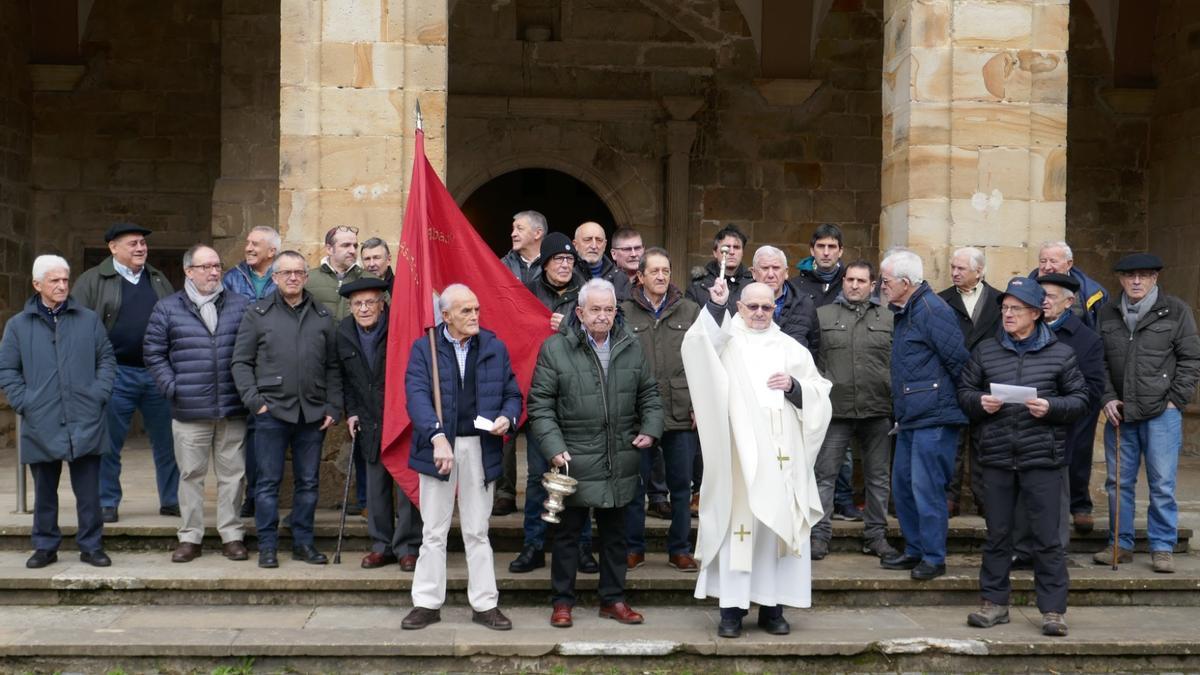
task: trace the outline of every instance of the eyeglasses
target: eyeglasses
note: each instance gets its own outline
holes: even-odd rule
[[[355,310],[361,309],[374,308],[380,301],[377,299],[368,299],[366,300],[355,301],[351,302],[351,307]]]
[[[207,273],[216,272],[220,272],[223,267],[221,263],[215,263],[211,264],[202,264],[189,266],[190,269],[200,269]]]
[[[565,254],[561,255],[557,255],[551,258],[549,262],[556,265],[573,264],[575,259],[573,256]]]
[[[625,253],[630,253],[644,250],[644,245],[638,245],[636,246],[631,246],[613,247],[613,250],[619,251]]]
[[[273,273],[274,276],[282,278],[303,278],[307,276],[308,272],[304,270],[278,270]]]
[[[741,304],[752,313],[761,312],[772,312],[775,308],[775,304],[742,303],[738,303]]]
[[[1000,307],[1000,311],[1002,315],[1017,314],[1022,311],[1033,309],[1023,305],[1016,305],[1002,304]]]

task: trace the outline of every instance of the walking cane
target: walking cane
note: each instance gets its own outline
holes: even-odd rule
[[[335,551],[333,561],[334,564],[340,564],[340,557],[347,516],[349,493],[350,489],[351,475],[353,471],[355,453],[358,451],[358,431],[356,428],[352,443],[352,447],[346,467],[346,474],[341,506],[340,521]]]
[[[1112,559],[1112,571],[1118,571],[1120,522],[1121,488],[1120,449],[1121,435],[1119,426],[1114,425],[1115,445],[1115,484],[1116,488],[1115,492],[1114,525]]]

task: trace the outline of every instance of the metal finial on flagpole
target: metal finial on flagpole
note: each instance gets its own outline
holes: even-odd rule
[[[416,122],[416,129],[419,131],[423,131],[423,119],[420,104],[418,99],[415,106]]]

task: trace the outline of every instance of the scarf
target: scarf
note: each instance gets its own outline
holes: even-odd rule
[[[192,280],[188,278],[185,282],[185,291],[188,297],[198,310],[202,320],[210,334],[215,334],[218,322],[218,310],[215,303],[220,297],[224,289],[223,284],[219,282],[215,291],[209,295],[201,295]]]
[[[830,271],[826,272],[821,271],[819,267],[814,264],[812,272],[816,277],[827,285],[833,282],[840,271],[841,265],[839,261]]]
[[[1141,320],[1157,302],[1159,290],[1157,286],[1154,286],[1143,299],[1135,303],[1130,304],[1127,296],[1123,293],[1121,299],[1122,313],[1126,326],[1132,334]]]
[[[589,265],[589,270],[592,278],[596,278],[600,277],[604,266],[604,260],[602,256],[599,261],[593,265]]]

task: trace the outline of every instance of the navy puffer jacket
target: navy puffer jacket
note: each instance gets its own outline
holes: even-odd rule
[[[962,374],[958,395],[960,403],[976,426],[978,459],[982,466],[1015,470],[1062,467],[1068,462],[1067,436],[1072,423],[1088,412],[1089,398],[1086,380],[1078,367],[1074,348],[1057,340],[1053,331],[1039,320],[1032,343],[1024,353],[1018,353],[1009,335],[985,339],[977,345]],[[1038,397],[1049,402],[1049,411],[1041,418],[1034,417],[1023,404],[1005,404],[995,413],[989,414],[982,408],[981,397],[990,392],[990,383],[1009,384],[1036,388]]]
[[[171,404],[173,418],[183,421],[218,419],[233,416],[245,416],[247,412],[235,386],[231,371],[231,361],[237,332],[250,301],[241,295],[225,290],[217,301],[218,313],[218,326],[215,334],[210,334],[194,304],[183,290],[158,301],[152,313],[144,340],[144,360],[162,394]]]
[[[891,384],[895,419],[903,430],[944,425],[965,425],[967,420],[956,399],[956,382],[969,357],[956,316],[944,300],[931,290],[928,282],[922,282],[903,308],[889,305],[894,313],[894,324],[891,366]]]

